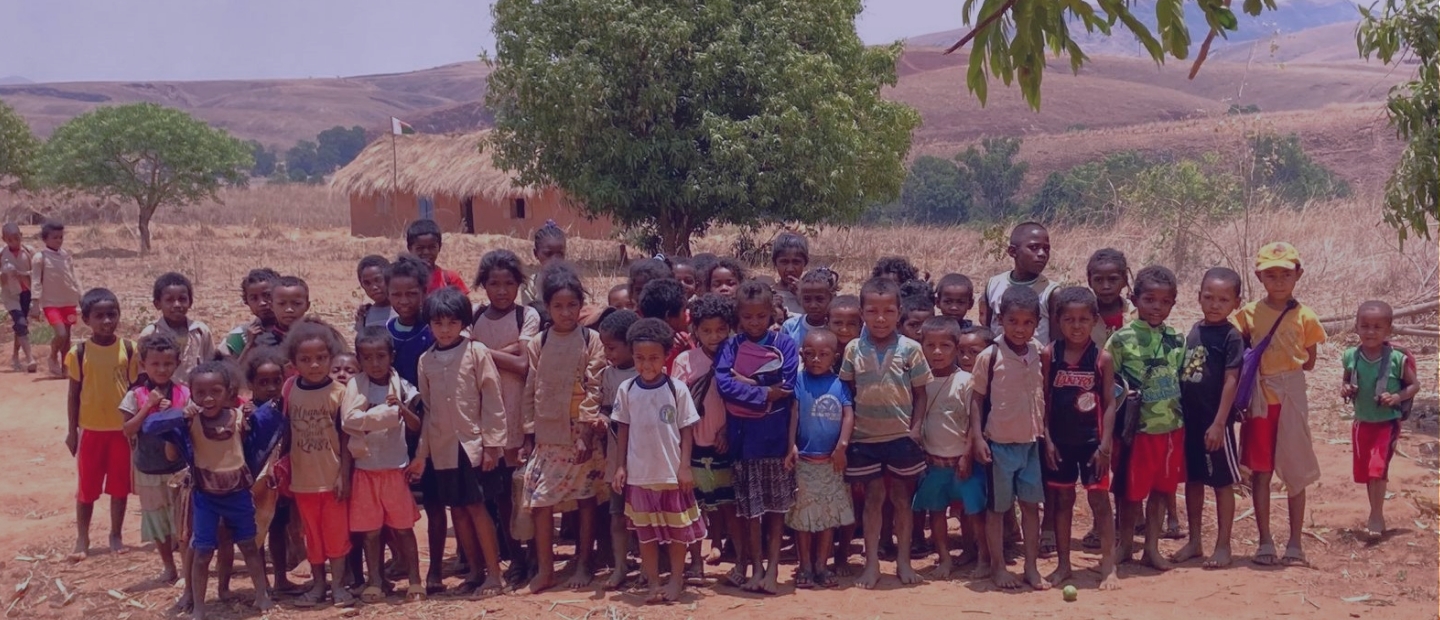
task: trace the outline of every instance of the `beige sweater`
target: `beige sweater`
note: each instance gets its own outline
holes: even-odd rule
[[[525,347],[530,368],[521,405],[525,433],[534,435],[536,444],[573,445],[575,440],[573,432],[576,422],[590,423],[597,420],[601,387],[601,374],[606,365],[603,345],[598,334],[586,328],[579,328],[567,334],[550,332],[547,338],[544,332],[532,338]]]
[[[481,343],[467,340],[457,347],[443,351],[433,347],[421,356],[418,365],[418,388],[426,409],[415,459],[430,458],[435,470],[446,470],[459,468],[458,451],[463,449],[472,466],[480,466],[483,448],[505,448],[507,444],[507,428],[498,372],[487,348]]]
[[[53,250],[46,247],[35,254],[32,260],[32,289],[38,304],[41,308],[78,306],[81,298],[81,288],[73,268],[73,257],[64,250]]]

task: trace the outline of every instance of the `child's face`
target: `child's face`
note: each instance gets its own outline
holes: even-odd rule
[[[553,329],[560,333],[567,333],[577,328],[583,304],[580,297],[573,291],[566,289],[561,289],[552,295],[546,306],[551,318]]]
[[[542,240],[534,249],[533,254],[539,264],[543,266],[555,260],[565,260],[566,256],[566,240],[561,238],[550,237]]]
[[[958,321],[964,319],[974,305],[974,294],[971,287],[960,285],[950,285],[940,289],[938,297],[937,305],[941,315],[954,318]]]
[[[267,402],[278,398],[281,394],[285,378],[285,371],[283,367],[273,363],[263,363],[255,369],[255,376],[251,382],[252,398],[258,402]],[[192,394],[196,386],[192,384]]]
[[[263,323],[272,323],[277,319],[273,307],[272,287],[273,283],[265,281],[248,284],[244,290],[244,297],[245,305],[249,308],[253,315]]]
[[[1282,267],[1272,267],[1255,273],[1270,299],[1278,301],[1288,301],[1292,296],[1299,279],[1304,271],[1298,266],[1294,269],[1289,269]]]
[[[711,273],[709,284],[709,292],[717,294],[723,297],[733,298],[735,289],[739,286],[740,282],[736,274],[729,269],[724,267],[716,267]]]
[[[827,323],[828,329],[836,335],[839,347],[843,347],[858,337],[862,327],[862,319],[860,309],[852,307],[837,307],[830,310]]]
[[[357,348],[357,355],[361,371],[371,380],[377,382],[383,382],[389,380],[393,359],[391,348],[383,343],[367,342],[360,344]]]
[[[812,324],[824,324],[833,295],[829,285],[823,282],[807,282],[800,285],[799,295],[802,308],[808,318]]]
[[[384,277],[384,269],[378,266],[368,266],[360,272],[358,278],[360,286],[372,303],[384,306],[388,301],[388,297]]]
[[[812,375],[826,375],[833,371],[837,354],[838,344],[834,334],[818,330],[807,333],[800,352],[805,372]]]
[[[142,361],[142,366],[145,373],[156,385],[164,385],[170,383],[178,366],[178,352],[173,350],[152,351],[147,354]]]
[[[608,296],[607,302],[610,307],[618,309],[633,310],[634,308],[630,298],[629,292],[627,288],[618,288],[611,291]]]
[[[235,395],[222,374],[213,372],[199,374],[193,378],[190,387],[192,401],[201,408],[201,415],[208,418],[214,418],[230,404],[234,402]]]
[[[520,283],[513,272],[507,269],[492,269],[483,285],[485,291],[491,307],[501,310],[507,310],[514,306],[518,294]]]
[[[1119,299],[1128,283],[1128,277],[1121,265],[1111,262],[1104,262],[1095,265],[1088,277],[1088,284],[1099,302],[1110,305]]]
[[[718,346],[730,336],[730,327],[728,322],[720,317],[711,317],[701,321],[694,326],[693,334],[704,351],[712,355],[718,350]]]
[[[788,311],[785,306],[784,301],[778,294],[772,296],[772,323],[778,325],[783,324],[788,318]]]
[[[919,340],[924,354],[929,365],[934,373],[940,376],[948,375],[955,366],[958,349],[958,343],[951,333],[940,331],[928,331],[922,334]]]
[[[1051,247],[1048,232],[1042,229],[1032,229],[1015,243],[1009,246],[1007,252],[1014,260],[1015,269],[1024,273],[1037,275],[1043,272],[1049,262]]]
[[[920,310],[913,310],[905,314],[900,329],[901,333],[908,338],[918,341],[921,335],[920,330],[925,320],[933,317],[933,313]]]
[[[674,266],[674,276],[682,285],[687,299],[696,295],[696,275],[694,267],[688,264],[682,264]]]
[[[1211,279],[1203,282],[1199,294],[1199,303],[1205,322],[1213,324],[1218,324],[1226,321],[1231,314],[1238,308],[1240,302],[1234,284],[1223,281]]]
[[[310,305],[307,291],[304,287],[296,286],[289,286],[285,287],[276,287],[273,292],[273,305],[277,324],[284,328],[288,329],[306,315]]]
[[[441,251],[442,243],[439,236],[430,234],[417,237],[413,243],[408,248],[408,250],[426,263],[432,268],[436,266],[438,255]]]
[[[1069,304],[1059,310],[1058,323],[1060,334],[1067,344],[1082,348],[1092,341],[1092,333],[1097,317],[1089,306],[1080,304]]]
[[[187,316],[192,303],[190,290],[185,286],[173,285],[163,288],[159,299],[154,302],[155,307],[159,311],[166,322],[173,325],[183,325],[189,322]]]
[[[295,351],[295,355],[292,363],[300,377],[310,384],[319,384],[328,379],[332,366],[333,356],[326,342],[317,338],[299,343]]]
[[[773,262],[779,284],[786,289],[793,290],[798,283],[808,264],[808,257],[796,250],[787,250],[776,256]]]
[[[114,336],[119,323],[120,315],[120,309],[117,302],[107,300],[99,302],[93,305],[89,313],[84,317],[84,321],[91,329],[94,335],[104,338],[109,338]]]
[[[632,355],[635,367],[639,376],[647,382],[655,381],[664,374],[667,351],[667,347],[660,343],[652,342],[637,342],[632,348]]]
[[[360,373],[359,363],[355,356],[350,354],[341,354],[333,357],[329,375],[331,379],[343,385],[348,385],[351,378]]]
[[[617,338],[613,335],[601,333],[601,339],[607,363],[618,368],[624,368],[632,365],[632,353],[628,344],[623,338]]]
[[[57,231],[53,231],[43,237],[42,240],[49,249],[54,250],[60,250],[64,242],[65,232],[66,231],[61,230]]]
[[[415,278],[406,276],[394,276],[389,279],[386,288],[391,307],[400,321],[406,325],[414,325],[420,314],[420,306],[424,297],[424,291],[419,282]]]
[[[1381,347],[1391,334],[1392,330],[1392,317],[1381,309],[1373,308],[1366,308],[1357,313],[1355,330],[1360,339],[1362,347],[1373,350]]]
[[[1005,338],[1010,344],[1019,346],[1027,343],[1033,338],[1038,327],[1039,318],[1037,313],[1027,309],[1012,308],[1001,316],[1001,326]]]
[[[453,317],[434,317],[429,322],[429,326],[438,346],[445,347],[452,345],[459,341],[465,328],[465,324]]]
[[[740,332],[754,341],[764,337],[772,323],[773,311],[771,304],[761,301],[750,301],[737,304],[737,315]]]
[[[957,360],[961,369],[967,372],[973,372],[976,359],[983,350],[991,344],[978,335],[980,334],[972,333],[961,335],[957,347]]]
[[[13,233],[5,233],[0,236],[7,247],[12,250],[18,251],[22,243],[22,236],[18,231]]]
[[[649,282],[651,278],[645,275],[641,275],[632,278],[629,280],[626,292],[627,298],[632,303],[632,309],[636,307],[644,287]]]
[[[893,294],[872,294],[862,297],[861,312],[865,326],[869,331],[871,338],[875,340],[884,340],[890,338],[895,332],[899,325],[901,319],[897,296]]]
[[[1176,292],[1174,287],[1152,285],[1137,293],[1135,303],[1139,318],[1153,327],[1158,327],[1167,319],[1176,302]]]

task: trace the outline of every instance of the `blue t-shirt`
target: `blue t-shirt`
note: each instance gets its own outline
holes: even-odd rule
[[[813,326],[808,323],[806,315],[802,314],[788,318],[782,325],[782,331],[788,335],[794,342],[796,347],[802,347],[805,338],[809,330],[818,328],[821,326]]]
[[[392,318],[387,322],[386,327],[392,338],[395,351],[393,365],[396,372],[411,385],[418,385],[418,360],[435,342],[432,332],[428,324],[422,324],[408,327],[400,325],[397,318]]]
[[[807,457],[829,457],[837,445],[842,427],[843,407],[853,406],[853,400],[848,389],[836,374],[816,375],[800,373],[796,385],[796,396],[799,409],[797,431],[797,444],[799,455]]]

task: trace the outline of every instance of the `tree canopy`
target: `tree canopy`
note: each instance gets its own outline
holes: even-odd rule
[[[498,0],[495,5],[496,60],[486,99],[496,121],[489,145],[499,166],[515,171],[523,184],[554,184],[578,200],[585,214],[609,216],[619,224],[647,229],[659,236],[664,251],[687,254],[690,237],[716,223],[817,222],[854,221],[867,205],[894,200],[905,176],[904,162],[919,115],[908,107],[882,99],[880,88],[895,84],[899,44],[881,48],[865,47],[853,28],[860,0],[778,0],[767,2],[700,2],[693,0]]]
[[[33,161],[40,144],[23,118],[4,102],[0,102],[0,188],[16,189],[27,186],[32,182],[34,173]]]
[[[159,205],[182,206],[217,197],[217,191],[226,184],[243,185],[252,162],[249,146],[222,130],[211,127],[179,110],[148,103],[121,106],[103,107],[76,117],[59,127],[41,150],[39,166],[44,182],[55,187],[92,193],[102,197],[115,196],[133,200],[139,208],[139,231],[141,252],[150,251],[150,221]]]

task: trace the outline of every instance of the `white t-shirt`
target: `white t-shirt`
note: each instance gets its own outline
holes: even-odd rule
[[[368,471],[379,471],[404,468],[409,464],[404,424],[398,407],[386,404],[387,396],[393,392],[401,402],[413,405],[419,390],[392,371],[389,383],[375,383],[363,374],[353,377],[347,389],[357,392],[365,401],[364,408],[348,412],[343,417],[342,426],[351,436],[351,444],[360,443],[352,452],[355,468]]]
[[[1034,338],[1044,345],[1050,343],[1050,323],[1048,311],[1050,295],[1059,287],[1058,283],[1051,281],[1042,274],[1034,280],[1027,282],[1017,282],[1012,279],[1010,270],[990,278],[987,283],[984,297],[991,316],[989,328],[995,334],[1003,334],[999,311],[1003,293],[1011,286],[1027,286],[1036,292],[1039,297],[1040,315]]]
[[[935,377],[926,387],[927,408],[922,429],[922,447],[928,455],[943,458],[953,458],[961,456],[967,452],[969,447],[968,430],[970,419],[971,374],[958,369],[946,377]]]
[[[629,425],[629,441],[630,449],[626,455],[627,484],[638,486],[678,484],[677,472],[681,466],[689,467],[689,463],[681,463],[681,429],[699,423],[699,417],[688,389],[684,383],[666,376],[671,388],[662,383],[652,387],[643,386],[639,377],[622,382],[617,394],[614,421]]]

